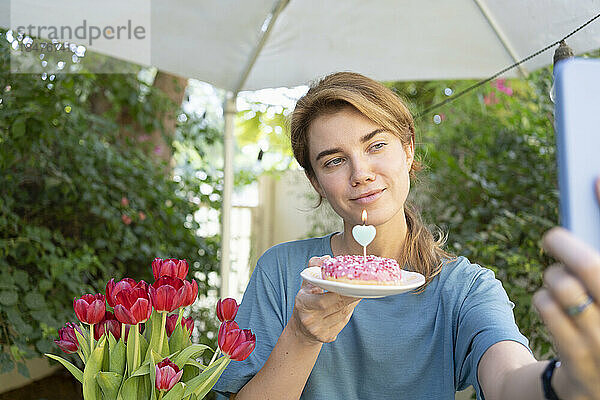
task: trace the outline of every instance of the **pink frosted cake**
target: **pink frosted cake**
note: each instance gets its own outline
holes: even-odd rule
[[[372,255],[367,255],[366,262],[362,255],[344,255],[324,260],[321,269],[322,279],[347,283],[356,284],[387,285],[398,285],[401,280],[401,269],[396,260],[392,259],[379,257]]]

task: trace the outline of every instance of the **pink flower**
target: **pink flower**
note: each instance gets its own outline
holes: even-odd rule
[[[143,221],[146,219],[146,214],[141,211],[138,214],[140,220]]]
[[[166,328],[167,336],[170,337],[175,329],[177,320],[179,315],[174,314],[168,316],[166,320]],[[194,321],[192,317],[187,318],[182,318],[181,325],[186,327],[189,335],[191,336],[193,329],[194,325]]]
[[[106,309],[105,296],[101,294],[91,295],[93,294],[85,294],[80,299],[74,298],[73,306],[77,317],[80,321],[89,324],[95,324],[101,321],[104,316]]]
[[[162,146],[158,145],[154,147],[154,150],[153,150],[156,155],[160,155],[162,152]]]
[[[165,276],[175,277],[181,279],[185,279],[187,275],[189,269],[189,265],[185,259],[181,260],[171,258],[167,259],[155,258],[152,263],[152,267],[153,273],[155,280],[158,280],[160,277]]]
[[[186,296],[186,289],[182,280],[178,278],[169,276],[162,276],[152,284],[149,288],[152,305],[157,312],[171,312],[180,307],[181,301]]]
[[[222,300],[220,299],[218,300],[216,308],[217,316],[221,322],[234,320],[238,310],[239,306],[234,298],[227,298]]]
[[[156,389],[160,391],[169,391],[180,379],[183,373],[182,368],[181,370],[167,357],[162,361],[155,366],[155,381]]]
[[[484,104],[487,105],[492,105],[498,103],[498,100],[496,99],[495,92],[492,92],[487,95],[484,96]]]
[[[121,200],[121,204],[124,208],[125,207],[129,206],[129,201],[127,197],[122,197]]]
[[[124,213],[121,217],[122,220],[124,224],[129,225],[132,223],[132,218],[125,214]]]
[[[144,142],[150,140],[150,135],[145,134],[138,136],[138,141],[140,142]]]
[[[512,96],[513,92],[512,88],[511,88],[506,85],[506,79],[501,78],[491,82],[491,84],[493,87],[509,96]]]
[[[65,353],[69,354],[77,352],[79,348],[79,343],[75,334],[75,330],[79,331],[79,333],[83,335],[79,326],[73,323],[67,322],[65,326],[58,331],[59,339],[54,341]]]

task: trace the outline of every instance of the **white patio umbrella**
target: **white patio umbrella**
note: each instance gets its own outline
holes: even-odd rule
[[[95,51],[140,64],[151,64],[164,71],[208,82],[229,92],[225,105],[225,181],[223,201],[222,254],[222,296],[229,293],[228,280],[231,196],[233,180],[233,119],[236,95],[243,90],[300,85],[331,72],[343,70],[357,71],[378,80],[421,80],[475,78],[487,77],[558,40],[599,13],[600,0],[435,0],[431,1],[405,0],[344,1],[336,0],[207,0],[200,2],[191,0],[107,2],[94,2],[87,0],[64,0],[47,2],[40,0],[0,0],[0,26],[16,28],[16,20],[36,21],[38,25],[48,21],[56,25],[81,23],[82,18],[98,25],[116,24],[125,17],[142,21],[152,36],[143,44],[124,41],[97,40],[88,47]],[[596,21],[569,38],[568,44],[578,53],[600,48],[600,22]],[[551,63],[552,54],[545,53],[506,73],[507,77],[518,76]]]

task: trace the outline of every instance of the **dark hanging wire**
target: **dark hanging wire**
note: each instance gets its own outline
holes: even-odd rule
[[[598,14],[582,25],[564,37],[525,58],[498,72],[486,79],[478,82],[467,88],[449,97],[443,101],[433,105],[427,108],[418,114],[415,119],[419,119],[434,110],[452,101],[453,101],[467,93],[491,81],[506,72],[531,59],[561,43],[600,17],[600,14]]]

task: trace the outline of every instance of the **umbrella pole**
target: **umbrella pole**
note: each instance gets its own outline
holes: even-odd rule
[[[227,92],[223,108],[224,112],[224,177],[222,205],[221,234],[221,262],[220,266],[221,280],[221,289],[220,293],[221,299],[235,294],[229,289],[230,264],[231,217],[233,181],[234,177],[233,171],[234,133],[234,119],[236,112],[236,99],[238,94],[242,89],[260,53],[263,48],[278,17],[290,0],[277,0],[268,16],[266,18],[261,28],[258,41],[248,58],[246,63],[238,79],[233,92]]]
[[[223,109],[224,111],[224,167],[223,188],[221,230],[221,262],[220,266],[221,280],[221,286],[220,297],[225,298],[231,295],[229,284],[230,270],[230,254],[231,226],[232,194],[234,177],[233,168],[234,136],[234,119],[236,112],[236,106],[235,102],[237,95],[227,91]]]

